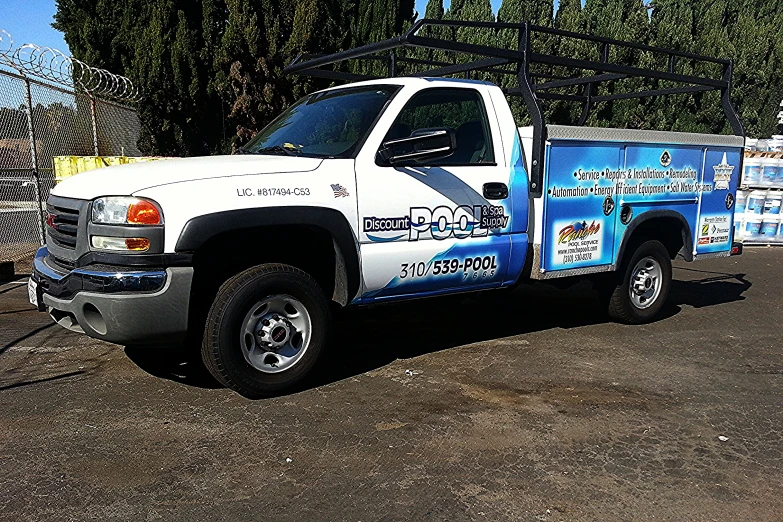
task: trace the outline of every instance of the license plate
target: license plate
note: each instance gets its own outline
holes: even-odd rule
[[[37,283],[31,278],[28,282],[28,295],[30,303],[37,308],[38,306],[37,287]]]

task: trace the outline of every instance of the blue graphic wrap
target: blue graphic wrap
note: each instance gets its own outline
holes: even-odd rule
[[[507,271],[510,247],[507,236],[490,236],[484,239],[466,244],[456,243],[446,250],[435,255],[428,261],[420,261],[414,260],[401,266],[401,274],[393,278],[384,288],[364,294],[362,301],[371,301],[383,298],[398,297],[413,294],[431,295],[469,289],[476,289],[500,286]]]
[[[506,205],[506,211],[511,215],[510,228],[509,233],[514,234],[523,232],[527,232],[528,223],[529,194],[528,190],[529,178],[524,163],[524,159],[522,154],[520,141],[515,131],[513,141],[512,154],[510,160],[511,170],[510,174],[509,187],[510,204]]]
[[[628,226],[646,212],[653,210],[672,210],[680,214],[689,225],[697,253],[729,252],[733,236],[733,207],[741,161],[739,148],[634,143],[586,142],[553,140],[547,151],[546,186],[542,248],[544,270],[553,271],[617,264],[617,253]],[[622,215],[631,217],[623,223]]]
[[[614,202],[614,181],[604,173],[618,171],[621,165],[622,145],[608,143],[556,141],[548,148],[545,175],[546,186],[542,246],[543,268],[548,271],[612,264],[615,245],[614,222],[615,212],[606,217],[602,207],[607,196]]]
[[[360,300],[365,302],[416,295],[432,295],[451,292],[496,287],[516,282],[524,266],[528,248],[528,211],[529,207],[528,178],[518,134],[514,128],[514,138],[510,160],[509,197],[502,200],[486,201],[478,194],[480,206],[471,201],[448,208],[453,214],[459,207],[468,211],[460,213],[462,221],[438,220],[438,216],[449,214],[444,208],[411,207],[409,227],[411,240],[430,242],[446,239],[452,241],[449,247],[428,259],[413,259],[400,264],[400,273],[381,289],[365,293]],[[367,234],[368,239],[375,242],[396,241],[406,236],[397,234],[391,238]],[[497,228],[486,228],[485,219],[505,224]],[[392,222],[380,219],[387,228],[395,226]],[[467,219],[470,214],[475,219]]]

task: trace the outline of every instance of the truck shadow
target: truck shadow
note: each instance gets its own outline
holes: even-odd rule
[[[616,325],[610,322],[597,295],[588,282],[566,289],[557,289],[544,284],[527,285],[505,293],[490,292],[467,297],[445,297],[345,311],[337,320],[333,354],[314,385],[322,385],[377,369],[399,359],[407,359],[459,346],[554,329],[569,329],[608,323],[614,328],[633,328],[633,326]],[[743,294],[753,285],[744,275],[690,270],[688,275],[699,279],[673,281],[668,303],[659,320],[663,321],[680,313],[683,306],[699,308],[723,304],[746,299]]]
[[[223,387],[208,371],[201,361],[200,356],[200,345],[195,342],[177,346],[144,345],[140,346],[125,346],[125,355],[141,369],[153,376],[169,380],[190,386],[206,389],[215,389]]]
[[[525,285],[516,290],[434,298],[345,310],[337,312],[331,350],[312,380],[297,392],[335,382],[381,368],[399,359],[407,359],[463,345],[554,329],[569,329],[609,322],[591,285],[583,282],[567,289],[558,289],[542,284]],[[669,303],[662,316],[661,321],[679,314],[683,305],[698,308],[745,300],[744,294],[752,285],[745,275],[677,268],[675,274],[690,279],[673,281]],[[211,377],[199,360],[199,346],[186,346],[174,349],[155,347],[126,347],[125,353],[138,366],[154,376],[201,388],[218,388],[223,387]],[[634,328],[630,326],[612,325],[613,328]]]

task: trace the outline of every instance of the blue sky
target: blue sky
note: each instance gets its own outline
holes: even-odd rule
[[[53,47],[64,51],[68,50],[61,33],[53,29],[50,25],[53,21],[53,16],[56,10],[54,0],[2,0],[2,7],[0,7],[0,28],[11,34],[16,45],[27,43],[35,43],[39,45]]]
[[[39,45],[53,47],[68,52],[67,46],[61,33],[55,30],[51,26],[56,9],[54,0],[2,0],[3,5],[0,9],[0,27],[11,34],[16,45],[20,45],[24,43],[35,43]],[[422,17],[428,0],[416,0],[416,9]],[[499,8],[501,0],[491,0],[495,12]],[[445,7],[450,6],[450,0],[444,0]]]

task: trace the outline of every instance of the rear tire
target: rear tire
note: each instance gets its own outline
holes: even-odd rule
[[[618,322],[630,324],[641,324],[653,321],[665,305],[671,285],[672,273],[671,259],[667,250],[661,242],[654,240],[642,242],[635,251],[622,266],[614,280],[610,282],[604,293],[610,318]]]
[[[317,282],[306,273],[290,265],[276,264],[263,264],[244,271],[226,281],[220,288],[207,316],[201,355],[209,372],[222,384],[248,398],[262,398],[290,391],[309,377],[327,345],[330,328],[329,304]]]

